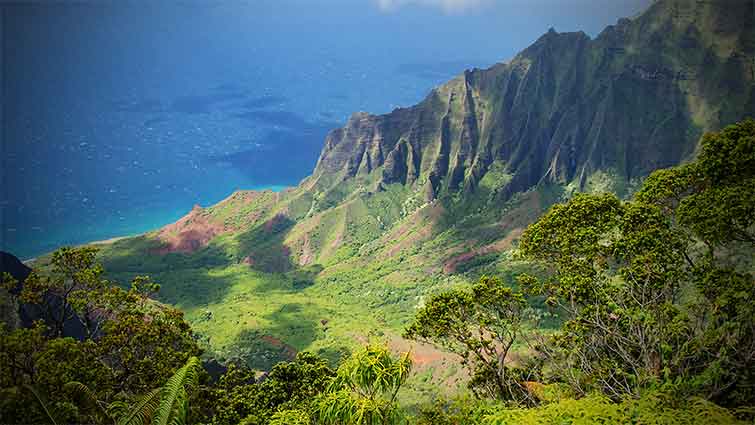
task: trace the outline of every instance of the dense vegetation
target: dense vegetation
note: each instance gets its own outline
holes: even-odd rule
[[[439,392],[434,402],[411,409],[402,408],[399,394],[412,372],[412,353],[394,354],[383,343],[371,342],[335,364],[305,351],[259,375],[242,362],[231,362],[220,376],[211,377],[200,362],[201,348],[181,312],[152,299],[161,288],[146,277],[136,277],[128,290],[106,280],[94,248],[64,248],[52,255],[49,264],[31,274],[21,285],[5,275],[5,299],[38,307],[41,319],[29,328],[0,327],[0,423],[235,424],[322,424],[695,423],[744,423],[755,416],[755,292],[752,261],[755,242],[755,121],[748,120],[703,137],[697,161],[651,174],[632,200],[623,201],[612,194],[579,194],[553,207],[523,233],[516,255],[530,265],[514,285],[497,278],[481,277],[477,283],[444,291],[425,302],[405,330],[404,337],[433,343],[458,356],[468,375],[469,395],[448,400]],[[67,334],[66,323],[78,323],[83,332],[74,339]],[[559,323],[556,327],[541,327],[545,321]]]

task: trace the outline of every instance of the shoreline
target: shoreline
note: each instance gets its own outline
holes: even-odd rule
[[[74,244],[63,244],[52,250],[26,259],[22,259],[21,262],[27,265],[31,265],[40,257],[47,255],[64,246],[70,246],[79,247],[89,245],[108,245],[121,240],[135,237],[156,231],[175,222],[176,221],[170,221],[166,223],[149,229],[144,231],[130,234],[85,242]],[[235,189],[225,198],[208,206],[216,205],[231,196],[238,191],[263,191],[282,192],[296,186],[278,185],[271,185],[271,186],[248,189]],[[188,213],[188,212],[178,218],[179,219]]]
[[[78,244],[66,245],[62,245],[56,249],[58,249],[64,246],[69,246],[80,247],[90,245],[106,245],[111,244],[120,240],[126,239],[139,236],[156,230],[158,229],[153,229],[140,233],[128,235],[112,237],[107,239],[97,240]],[[34,263],[40,256],[44,256],[56,251],[54,250],[47,253],[42,254],[31,258],[21,260],[22,263],[28,266]]]
[[[135,234],[123,236],[119,236],[106,239],[102,240],[98,240],[86,243],[80,245],[78,246],[89,245],[105,245],[113,243],[121,240],[138,236],[147,233],[154,231],[154,229],[149,231],[142,233]]]

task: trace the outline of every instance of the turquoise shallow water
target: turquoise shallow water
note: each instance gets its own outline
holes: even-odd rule
[[[431,88],[472,67],[484,67],[512,56],[553,25],[560,30],[585,29],[594,33],[618,17],[633,14],[650,0],[628,0],[614,10],[601,8],[600,16],[585,15],[589,0],[568,0],[577,6],[560,8],[492,3],[489,9],[454,15],[440,8],[407,6],[395,11],[381,10],[373,0],[285,0],[245,2],[189,2],[154,2],[148,9],[132,2],[44,3],[3,3],[4,66],[2,155],[0,169],[0,249],[28,259],[61,246],[141,233],[175,221],[197,204],[208,206],[228,196],[233,190],[293,186],[312,171],[328,131],[343,124],[354,111],[383,113],[421,101]]]

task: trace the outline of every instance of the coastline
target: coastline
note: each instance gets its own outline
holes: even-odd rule
[[[120,240],[126,239],[134,237],[151,232],[158,229],[153,229],[141,233],[131,234],[132,235],[119,236],[101,240],[97,240],[83,243],[79,244],[72,244],[72,246],[79,247],[90,245],[106,245],[111,244]],[[55,250],[30,258],[21,260],[22,263],[28,266],[30,266],[41,256],[47,255]]]
[[[134,232],[119,236],[115,236],[103,239],[96,239],[84,242],[67,244],[62,244],[51,250],[20,261],[30,267],[39,257],[43,257],[64,246],[74,246],[79,247],[89,245],[108,245],[121,240],[135,237],[156,231],[174,222],[190,212],[192,208],[188,208],[187,212],[183,213],[175,220],[169,220],[158,225],[149,228],[143,231]],[[275,192],[281,192],[296,186],[284,185],[271,185],[263,187],[254,187],[250,189],[235,189],[226,197],[217,202],[212,203],[208,206],[214,205],[233,195],[237,191],[265,191],[269,190]]]

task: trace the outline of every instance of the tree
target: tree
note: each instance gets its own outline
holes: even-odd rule
[[[695,162],[651,174],[633,201],[622,202],[613,195],[577,195],[566,204],[556,205],[523,233],[519,252],[527,259],[542,263],[551,273],[546,280],[524,275],[519,281],[535,293],[546,295],[549,303],[557,307],[566,317],[560,332],[539,347],[552,362],[555,373],[570,382],[579,393],[598,388],[617,399],[626,394],[638,396],[647,387],[668,383],[725,403],[750,403],[755,399],[752,370],[755,366],[755,294],[752,274],[755,213],[755,121],[749,120],[703,137],[700,156]]]
[[[164,382],[178,368],[184,364],[193,356],[198,356],[201,352],[194,338],[189,324],[184,320],[183,313],[173,308],[160,305],[152,305],[147,308],[141,308],[137,304],[120,311],[115,317],[104,325],[104,333],[97,341],[98,356],[115,374],[115,392],[124,392],[132,394],[144,393],[154,387],[156,383]]]
[[[538,370],[512,367],[509,355],[515,343],[521,334],[527,304],[523,295],[513,290],[496,278],[483,277],[469,289],[459,289],[446,292],[433,297],[417,314],[404,334],[406,338],[434,343],[460,356],[464,364],[469,366],[472,377],[470,388],[479,396],[486,396],[497,399],[529,403],[535,402],[527,390],[525,382],[534,379]]]
[[[584,393],[591,387],[596,387],[618,398],[625,394],[637,394],[640,389],[657,380],[680,360],[681,346],[688,342],[688,327],[684,315],[675,303],[679,298],[682,285],[688,278],[682,256],[685,246],[658,209],[648,205],[623,203],[612,195],[593,195],[579,194],[566,204],[555,206],[524,232],[519,249],[528,259],[542,261],[554,268],[554,272],[548,279],[540,280],[524,275],[519,281],[534,293],[547,296],[547,302],[558,307],[566,316],[561,332],[539,347],[555,364],[556,373],[566,377],[579,392]]]
[[[138,276],[132,280],[131,290],[127,293],[104,278],[104,268],[96,260],[98,249],[94,247],[63,247],[52,254],[49,266],[42,271],[33,270],[25,280],[18,295],[19,301],[35,305],[39,308],[41,317],[49,326],[53,337],[74,336],[84,340],[101,336],[102,324],[111,319],[129,302],[132,306],[145,307],[147,299],[159,291],[159,286],[146,277]],[[80,323],[83,335],[65,335],[66,324],[72,321]],[[16,281],[7,278],[2,284],[8,289],[15,289]],[[132,296],[127,300],[126,295]]]
[[[0,325],[0,423],[41,423],[53,421],[65,423],[78,422],[77,417],[79,413],[75,405],[71,403],[63,386],[71,380],[90,382],[106,393],[112,386],[113,376],[110,370],[98,361],[95,344],[91,341],[80,342],[70,338],[59,338],[49,339],[46,335],[47,328],[40,322],[36,322],[32,328],[20,328],[9,332]]]
[[[401,422],[402,415],[396,400],[398,392],[408,377],[411,369],[410,353],[406,353],[396,360],[385,346],[369,345],[363,349],[355,353],[339,366],[337,373],[327,392],[319,396],[316,401],[314,415],[319,423],[325,424],[382,425],[397,424]]]
[[[659,206],[675,226],[687,235],[690,254],[685,258],[693,272],[691,281],[699,297],[694,311],[697,322],[696,332],[699,336],[691,350],[694,355],[688,362],[695,370],[696,379],[692,381],[696,391],[704,391],[707,397],[729,405],[752,404],[755,400],[755,282],[752,276],[755,248],[755,120],[749,119],[729,126],[719,132],[706,134],[702,139],[700,155],[696,161],[686,165],[656,172],[649,177],[636,197],[636,201]]]
[[[47,312],[45,323],[38,321],[32,328],[9,331],[3,326],[0,332],[0,422],[7,423],[27,422],[33,419],[46,420],[38,400],[45,400],[50,412],[56,411],[55,420],[65,422],[89,422],[103,418],[99,412],[74,403],[73,389],[64,385],[73,381],[86,383],[101,406],[105,406],[117,399],[145,393],[166,380],[191,357],[200,353],[189,327],[178,310],[156,303],[149,298],[160,287],[144,277],[137,277],[128,292],[101,278],[102,268],[94,262],[94,250],[65,249],[53,255],[53,269],[47,276],[37,271],[29,275],[19,295],[27,301],[38,300]],[[83,318],[88,336],[81,341],[60,337],[64,323]]]
[[[19,297],[22,302],[36,304],[41,307],[44,319],[49,323],[54,336],[61,338],[64,334],[64,324],[70,320],[80,321],[86,333],[86,337],[92,337],[98,332],[100,321],[97,317],[97,312],[102,306],[101,294],[107,286],[107,282],[102,279],[103,269],[96,261],[97,248],[91,247],[74,248],[65,247],[54,252],[51,257],[49,274],[42,275],[35,271],[26,278]]]
[[[255,383],[250,370],[233,364],[220,380],[216,393],[216,410],[212,420],[216,425],[236,425],[243,419],[243,424],[268,424],[274,414],[288,410],[308,411],[312,408],[311,403],[318,395],[326,391],[335,374],[326,361],[311,352],[298,353],[294,361],[277,363],[261,382]]]
[[[748,242],[750,249],[755,242],[755,120],[749,119],[729,126],[717,133],[708,133],[702,137],[700,157],[693,163],[654,172],[646,181],[635,199],[640,202],[658,205],[681,226],[703,242],[712,253],[728,247],[739,247],[738,242]]]

